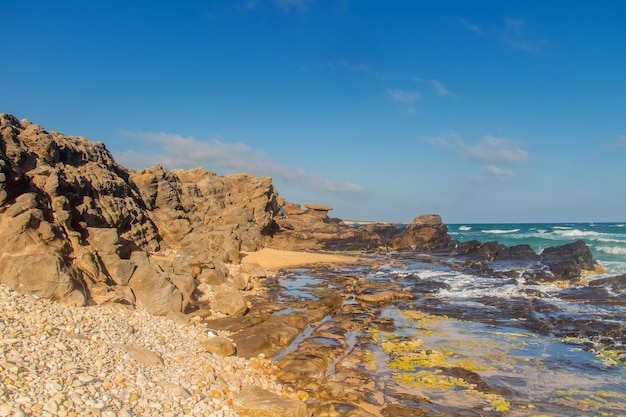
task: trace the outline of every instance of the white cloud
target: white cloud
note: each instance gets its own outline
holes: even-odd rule
[[[125,136],[149,144],[153,152],[144,152],[128,151],[116,157],[120,164],[138,169],[160,164],[170,169],[203,167],[212,171],[217,171],[221,174],[238,173],[250,173],[254,175],[277,177],[287,182],[296,183],[309,188],[321,191],[340,192],[366,192],[365,188],[355,183],[332,180],[303,170],[276,163],[268,155],[263,152],[255,150],[244,144],[238,143],[227,143],[216,139],[209,142],[198,141],[192,137],[184,137],[175,134],[142,132],[136,133],[125,132]]]
[[[457,19],[457,22],[464,28],[470,31],[477,33],[481,33],[483,32],[481,28],[477,25],[468,21],[465,19],[459,18],[461,19]]]
[[[514,176],[514,172],[510,169],[504,169],[491,165],[487,166],[486,167],[487,172],[493,176],[500,178],[510,178]]]
[[[504,138],[498,138],[488,135],[474,145],[471,145],[460,142],[459,147],[462,154],[468,159],[487,162],[504,162],[516,164],[523,164],[527,162],[528,158],[528,153],[516,144],[512,140]]]
[[[409,91],[398,89],[387,89],[387,91],[390,96],[395,102],[404,103],[410,104],[420,99],[420,94],[415,91]]]
[[[617,148],[626,148],[626,135],[620,135],[616,137],[613,143],[613,146]]]
[[[532,53],[538,52],[546,42],[543,40],[532,40],[527,37],[524,30],[525,22],[523,19],[504,18],[504,26],[501,31],[502,35],[502,41],[510,47]]]
[[[439,147],[453,151],[463,158],[468,160],[482,163],[486,163],[485,168],[488,173],[499,178],[509,178],[514,176],[514,171],[510,168],[502,168],[492,165],[496,163],[513,166],[521,166],[527,164],[529,157],[528,152],[514,141],[507,138],[499,138],[489,135],[484,136],[481,140],[473,144],[468,143],[453,132],[447,137],[426,138],[425,141]]]
[[[440,97],[455,97],[455,95],[442,84],[439,80],[433,79],[426,79],[417,77],[412,79],[414,82],[419,83],[423,85],[427,85],[433,89],[436,94]]]
[[[438,95],[443,97],[446,96],[452,96],[452,93],[439,82],[440,81],[435,80],[431,80],[431,83],[435,90]]]
[[[406,105],[406,108],[403,110],[408,114],[414,114],[416,111],[413,105],[414,102],[419,100],[421,97],[420,93],[416,91],[410,91],[398,89],[387,89],[387,92],[394,102]]]

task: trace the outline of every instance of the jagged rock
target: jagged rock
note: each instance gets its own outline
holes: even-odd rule
[[[544,249],[540,254],[541,262],[548,266],[556,280],[575,281],[580,280],[581,276],[584,271],[589,272],[595,272],[599,266],[593,257],[587,245],[580,239],[575,242],[555,247],[549,247]]]
[[[239,249],[254,250],[259,247],[262,232],[269,227],[278,208],[277,195],[269,177],[257,178],[247,174],[220,176],[202,169],[169,171],[160,166],[133,172],[117,164],[103,144],[46,130],[28,121],[19,122],[13,115],[0,114],[0,250],[0,281],[15,289],[79,305],[87,302],[106,303],[118,301],[133,302],[155,314],[182,312],[191,301],[196,279],[212,275],[214,281],[225,282],[223,262],[239,263]]]
[[[306,406],[303,402],[295,400],[285,399],[256,386],[244,386],[238,394],[233,397],[233,406],[236,412],[242,416],[247,417],[310,417],[311,415]]]

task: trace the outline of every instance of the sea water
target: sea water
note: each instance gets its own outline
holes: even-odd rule
[[[495,224],[447,224],[450,238],[463,242],[477,240],[482,242],[496,241],[507,246],[526,244],[530,245],[539,254],[544,248],[573,242],[580,239],[584,241],[590,249],[595,259],[606,269],[608,274],[614,275],[626,273],[626,222],[618,223],[517,223]]]

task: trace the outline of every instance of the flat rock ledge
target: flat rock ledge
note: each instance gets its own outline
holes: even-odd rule
[[[235,397],[233,402],[235,410],[243,417],[310,417],[312,413],[307,410],[306,405],[300,401],[281,398],[274,394],[256,386],[247,386],[242,388],[239,394]]]

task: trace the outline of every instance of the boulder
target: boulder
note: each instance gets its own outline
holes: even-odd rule
[[[4,252],[0,258],[0,281],[8,287],[24,293],[35,294],[41,297],[53,299],[68,305],[83,306],[86,302],[86,296],[79,284],[81,279],[79,271],[71,267],[60,254],[52,252],[15,255]]]
[[[233,284],[223,284],[213,288],[216,293],[211,302],[211,307],[214,311],[231,316],[237,316],[244,315],[248,309],[247,303],[239,290]]]
[[[545,248],[540,254],[542,264],[548,266],[554,277],[554,280],[565,281],[579,281],[584,272],[590,273],[594,272],[600,267],[594,259],[588,247],[582,239],[575,242],[559,246]]]
[[[226,357],[234,355],[236,351],[234,344],[228,339],[224,337],[212,337],[207,339],[200,342],[200,343],[204,348],[207,352],[219,355],[219,356]]]
[[[451,245],[451,240],[447,232],[447,228],[439,215],[430,214],[428,215],[422,215],[417,217],[400,232],[389,240],[388,245],[395,250],[412,250],[421,252],[447,248]]]

